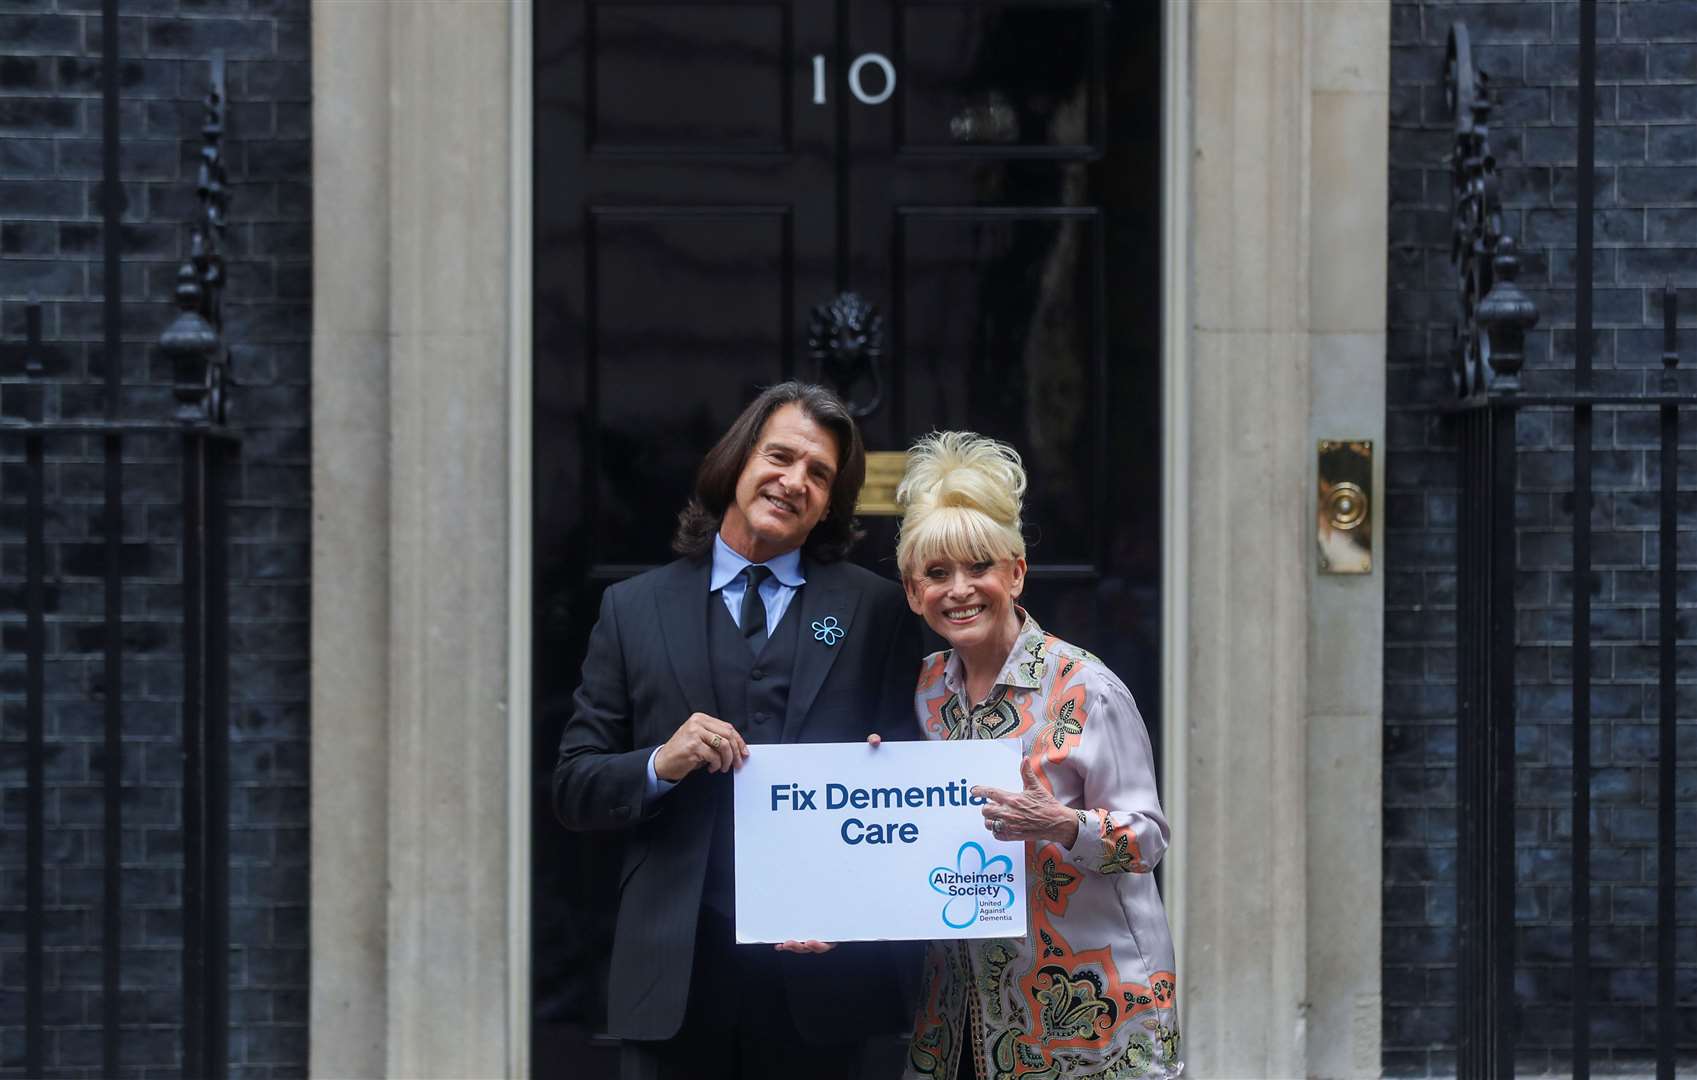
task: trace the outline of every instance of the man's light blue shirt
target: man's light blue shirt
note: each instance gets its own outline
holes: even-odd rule
[[[773,573],[759,588],[766,610],[768,630],[778,625],[797,589],[806,583],[801,571],[799,550],[793,550],[775,557],[763,564]],[[713,560],[709,584],[710,592],[719,592],[733,620],[740,627],[740,614],[747,582],[744,572],[751,562],[730,548],[720,536],[715,536]]]
[[[772,573],[760,586],[759,593],[766,610],[766,626],[770,629],[778,626],[796,592],[806,582],[801,570],[800,550],[792,550],[763,563]],[[716,534],[709,583],[710,593],[719,592],[733,621],[740,627],[741,606],[748,585],[744,571],[752,563],[728,546],[720,535]],[[656,747],[648,759],[645,802],[671,790],[676,783],[659,778],[655,770]]]

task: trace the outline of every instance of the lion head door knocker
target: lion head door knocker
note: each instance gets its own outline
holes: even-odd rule
[[[878,410],[882,400],[883,320],[876,307],[855,292],[845,292],[827,303],[817,305],[812,309],[808,335],[808,348],[819,377],[831,383],[854,417],[863,418]]]

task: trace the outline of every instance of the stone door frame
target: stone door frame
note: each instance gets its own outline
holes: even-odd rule
[[[531,0],[372,4],[315,0],[312,10],[314,187],[311,1068],[315,1075],[528,1076],[529,998]],[[1347,582],[1316,575],[1312,535],[1315,437],[1383,437],[1386,243],[1385,234],[1389,29],[1385,5],[1165,0],[1164,414],[1165,802],[1176,833],[1166,870],[1191,1068],[1203,1077],[1378,1074],[1382,573]]]

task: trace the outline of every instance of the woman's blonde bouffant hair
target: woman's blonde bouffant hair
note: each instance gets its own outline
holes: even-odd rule
[[[1005,443],[970,432],[935,432],[920,439],[907,453],[905,472],[897,490],[896,501],[903,511],[896,552],[899,571],[906,577],[914,573],[925,559],[944,557],[960,563],[1011,557],[1024,558],[1025,548],[1020,517],[1027,480],[1019,453]]]

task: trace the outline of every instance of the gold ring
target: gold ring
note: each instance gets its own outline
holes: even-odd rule
[[[715,733],[709,741],[710,747],[716,750],[721,746],[724,740],[722,736]]]

